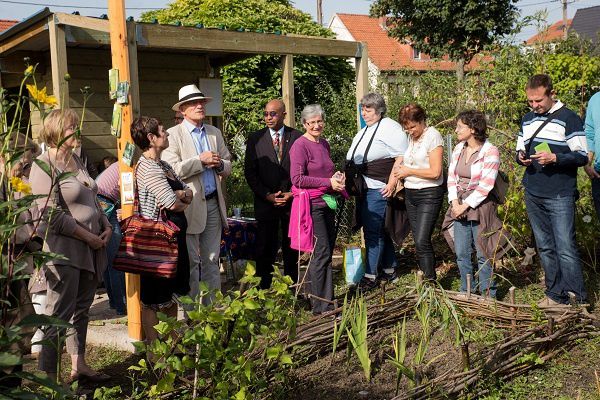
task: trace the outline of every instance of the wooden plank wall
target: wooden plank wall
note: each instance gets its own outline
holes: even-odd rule
[[[68,72],[71,78],[69,83],[70,107],[76,110],[80,116],[83,109],[83,95],[80,90],[87,85],[94,94],[88,99],[82,132],[83,147],[93,161],[98,161],[108,155],[116,155],[116,140],[110,133],[110,123],[112,114],[113,100],[108,99],[108,71],[111,67],[110,49],[93,49],[67,48]],[[138,57],[140,88],[141,114],[158,117],[167,129],[172,126],[174,113],[170,108],[177,101],[179,88],[185,85],[198,82],[199,78],[208,77],[209,69],[208,58],[203,55],[178,54],[149,52],[139,52]],[[38,86],[46,86],[49,93],[52,92],[51,68],[47,68]],[[34,138],[38,138],[40,126],[39,114],[33,113],[32,124]],[[47,53],[46,65],[50,65],[50,57]]]

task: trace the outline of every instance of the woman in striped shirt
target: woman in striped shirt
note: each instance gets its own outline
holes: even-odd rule
[[[173,298],[174,295],[186,295],[189,291],[189,261],[186,243],[186,235],[187,223],[184,211],[192,200],[192,191],[175,173],[170,165],[160,158],[162,151],[168,147],[169,143],[167,133],[158,119],[144,116],[133,121],[131,128],[131,134],[134,142],[143,152],[136,167],[136,182],[139,199],[139,211],[142,216],[156,220],[161,218],[162,210],[165,210],[166,217],[180,228],[178,235],[178,261],[176,277],[170,279],[145,276],[141,276],[141,284],[140,295],[142,306],[142,323],[147,342],[150,343],[158,336],[154,326],[159,322],[156,313],[160,311],[171,317],[177,317],[177,305]]]
[[[455,131],[459,142],[454,149],[448,170],[448,197],[451,205],[447,217],[453,218],[454,246],[461,277],[461,291],[467,292],[467,274],[473,278],[473,291],[479,290],[480,294],[494,298],[496,293],[496,288],[493,278],[492,260],[495,254],[494,247],[483,237],[488,236],[490,221],[498,221],[497,212],[497,204],[490,195],[495,183],[500,162],[498,149],[487,140],[487,124],[483,112],[472,110],[460,113],[457,118]],[[477,266],[475,275],[472,260],[473,247],[477,250]]]

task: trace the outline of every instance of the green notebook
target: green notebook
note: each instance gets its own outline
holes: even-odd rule
[[[552,153],[550,147],[547,142],[542,142],[534,147],[534,148],[537,154],[538,153],[543,152]]]

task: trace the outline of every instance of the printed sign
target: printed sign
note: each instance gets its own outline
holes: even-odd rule
[[[134,204],[134,189],[133,172],[121,172],[121,204]]]

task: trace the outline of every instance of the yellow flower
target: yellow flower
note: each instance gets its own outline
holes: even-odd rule
[[[27,195],[32,193],[31,192],[31,186],[23,181],[21,178],[17,177],[12,177],[10,180],[13,191],[22,193]]]
[[[46,94],[46,87],[40,90],[34,85],[28,83],[27,88],[32,99],[36,100],[39,104],[45,104],[49,106],[53,106],[57,104],[57,100],[56,100],[55,96]]]
[[[31,76],[33,73],[33,66],[31,65],[29,66],[28,66],[24,72],[24,75],[27,76]]]

